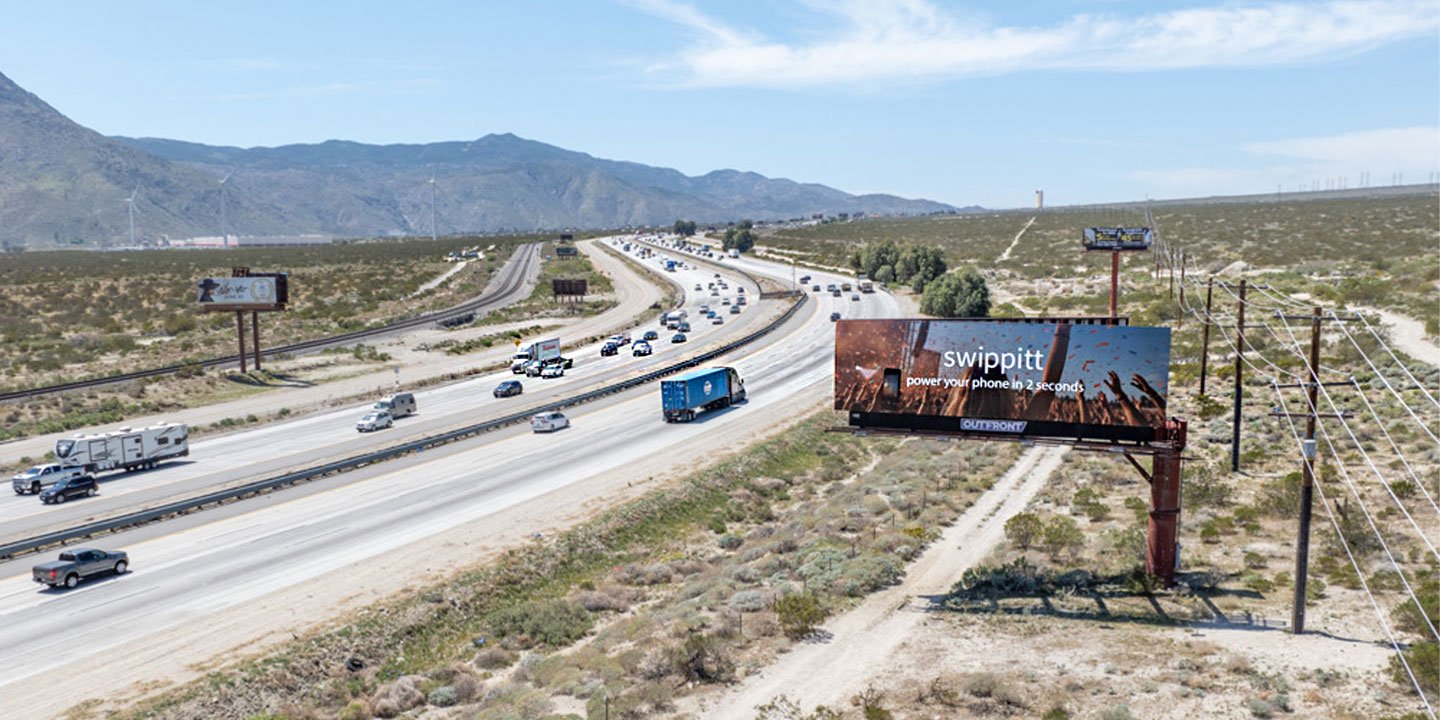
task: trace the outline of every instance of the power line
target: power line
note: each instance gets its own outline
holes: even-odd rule
[[[1363,315],[1358,315],[1362,323],[1377,341],[1380,347],[1385,349],[1395,363],[1412,383],[1438,408],[1440,408],[1440,402],[1420,383],[1383,340],[1378,333],[1368,322]],[[1340,327],[1344,329],[1343,320]],[[1352,343],[1356,342],[1351,338]]]

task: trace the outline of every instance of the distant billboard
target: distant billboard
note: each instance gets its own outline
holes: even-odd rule
[[[288,276],[282,273],[254,274],[242,277],[205,278],[197,283],[197,299],[205,311],[255,311],[283,309],[288,301]]]
[[[552,294],[557,297],[564,296],[584,296],[588,294],[588,281],[585,279],[561,279],[557,278],[552,280]]]
[[[975,320],[895,320],[842,320],[836,323],[834,382],[835,409],[847,412],[853,426],[994,435],[1110,440],[1151,441],[1165,425],[1170,351],[1169,328],[1071,324],[1061,320],[1028,324]]]
[[[1152,238],[1152,229],[1147,227],[1113,227],[1109,228],[1101,227],[1084,228],[1083,235],[1083,243],[1086,250],[1146,250],[1151,246]]]

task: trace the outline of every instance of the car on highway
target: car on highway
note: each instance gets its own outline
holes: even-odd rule
[[[553,432],[570,426],[568,418],[562,413],[558,411],[549,411],[534,415],[531,419],[531,423],[532,431],[537,433],[546,432]]]
[[[851,301],[859,301],[861,297],[857,294],[852,294],[851,297]]]
[[[646,341],[641,340],[632,345],[632,355],[635,357],[650,356],[653,352],[652,346]]]
[[[700,283],[696,283],[694,290],[697,291],[702,291],[702,286]]]
[[[718,289],[716,289],[711,291],[710,295],[713,297],[717,297],[721,294],[720,293]]]
[[[741,312],[741,306],[737,304],[730,307],[729,313],[733,315],[740,314]]]
[[[816,284],[812,286],[812,292],[820,292],[821,290],[821,286],[817,284]]]
[[[838,289],[836,289],[831,292],[833,298],[834,297],[842,297],[842,292]]]
[[[388,412],[382,411],[376,411],[365,414],[356,424],[356,429],[360,432],[369,432],[391,427],[393,424],[393,418]]]
[[[652,330],[645,332],[642,338],[643,341],[651,341],[659,339],[659,332]]]
[[[31,467],[12,477],[12,488],[17,495],[29,493],[38,494],[44,489],[54,485],[61,480],[70,477],[76,477],[84,474],[82,469],[78,467],[67,468],[55,463],[50,463]]]
[[[731,302],[729,298],[726,298],[722,300],[722,305],[727,306],[731,305]]]
[[[718,315],[712,318],[712,325],[720,325],[724,323],[724,318]]]
[[[621,333],[610,336],[607,341],[620,346],[627,345],[631,342],[630,335],[627,333]]]
[[[834,283],[830,283],[826,285],[826,291],[833,292],[839,289],[837,287]]]
[[[76,548],[61,552],[57,560],[38,564],[32,567],[32,578],[35,582],[55,587],[63,586],[67,588],[75,588],[82,579],[104,574],[124,575],[128,568],[128,554],[120,551],[108,551],[89,548]]]
[[[671,343],[673,344],[683,343],[687,342],[687,336],[683,333],[677,333],[671,337]]]
[[[807,274],[800,277],[799,279],[799,283],[803,284],[807,284],[811,281],[811,276]]]
[[[744,294],[745,290],[746,289],[742,286],[738,286],[736,290],[738,294]]]
[[[600,350],[600,356],[604,357],[617,355],[618,351],[619,345],[613,342],[607,342]]]
[[[563,377],[565,373],[565,369],[563,365],[558,363],[547,364],[541,368],[539,377],[546,379]]]
[[[832,312],[830,316],[830,321],[833,322],[838,321],[841,317],[841,313],[837,312]]]
[[[81,475],[63,479],[40,493],[40,500],[45,504],[61,504],[72,498],[85,497],[91,497],[98,493],[98,484],[92,476],[86,475]]]
[[[498,398],[515,396],[523,393],[523,386],[521,382],[517,380],[507,380],[501,382],[493,391],[494,397]]]
[[[687,333],[691,331],[691,327],[688,321],[682,321],[677,325],[676,330],[680,333]]]
[[[736,298],[735,305],[746,305],[747,303],[745,296],[741,295]]]
[[[703,314],[708,314],[710,311],[710,306],[707,304],[699,306],[699,312]]]

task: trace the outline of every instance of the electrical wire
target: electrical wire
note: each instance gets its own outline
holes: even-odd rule
[[[1431,403],[1440,409],[1440,402],[1420,383],[1383,340],[1373,327],[1371,327],[1362,315],[1356,314],[1375,338],[1380,347],[1386,350],[1403,373],[1425,396]],[[1368,363],[1369,359],[1345,327],[1346,321],[1336,316],[1332,315],[1348,338]]]
[[[1324,491],[1323,483],[1315,482],[1313,486],[1319,494],[1321,502],[1341,544],[1374,611],[1379,622],[1421,701],[1432,720],[1436,719],[1436,713],[1425,694],[1394,634],[1367,581],[1358,561],[1355,557],[1334,515]],[[1304,445],[1295,427],[1294,421],[1285,404],[1284,396],[1277,384],[1271,384],[1287,420],[1286,424],[1304,457]],[[1296,582],[1301,582],[1302,578],[1296,578]]]

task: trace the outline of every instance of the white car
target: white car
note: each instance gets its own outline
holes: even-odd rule
[[[653,351],[649,343],[645,341],[640,341],[633,344],[632,349],[633,356],[638,357],[651,355]]]
[[[361,432],[368,432],[391,427],[394,421],[388,412],[380,411],[368,413],[364,416],[356,424],[356,429]]]
[[[531,421],[532,430],[537,433],[544,432],[551,432],[568,427],[570,423],[567,417],[557,410],[533,415]]]
[[[542,378],[556,378],[564,376],[564,366],[558,363],[544,365],[540,370],[539,375]]]

